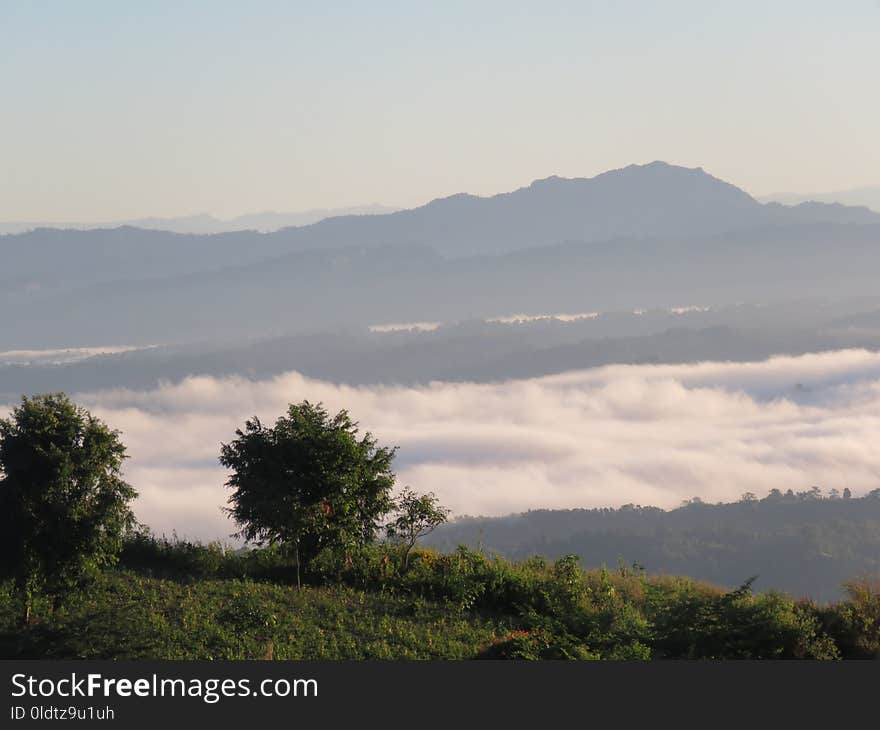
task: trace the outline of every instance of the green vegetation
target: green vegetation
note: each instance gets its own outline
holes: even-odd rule
[[[14,627],[6,593],[0,599],[0,653],[4,658],[219,659],[388,659],[467,658],[496,635],[496,627],[490,620],[448,613],[440,605],[342,587],[307,588],[237,580],[204,580],[193,583],[147,578],[130,573],[116,572],[99,577],[87,592],[79,593],[51,618],[32,624],[25,632]]]
[[[327,549],[304,571],[305,586],[298,590],[292,577],[292,557],[273,547],[238,552],[221,546],[162,540],[141,532],[127,543],[118,565],[95,576],[87,587],[70,593],[57,611],[39,600],[28,628],[18,626],[15,595],[9,582],[0,591],[0,651],[4,657],[102,658],[450,658],[595,659],[880,658],[880,583],[850,583],[848,599],[824,605],[771,592],[754,595],[747,584],[731,592],[685,578],[645,575],[639,568],[582,570],[573,555],[549,564],[540,558],[514,563],[465,549],[445,554],[415,548],[404,566],[404,547],[390,544],[372,545],[350,553]]]
[[[51,596],[55,605],[91,572],[114,561],[121,547],[123,534],[135,523],[128,504],[137,494],[119,475],[125,452],[117,434],[87,412],[71,403],[62,393],[23,399],[8,419],[0,419],[0,552],[0,577],[12,578],[20,600],[22,624],[27,625],[35,598],[41,594]]]
[[[301,560],[311,560],[324,546],[355,547],[368,544],[375,539],[383,518],[395,506],[390,496],[395,479],[390,467],[396,450],[378,446],[369,433],[357,439],[357,425],[343,409],[334,418],[321,406],[305,401],[297,405],[290,405],[286,416],[278,418],[274,427],[266,428],[256,417],[247,421],[244,431],[236,430],[237,440],[221,446],[220,464],[233,471],[226,485],[233,489],[228,512],[241,529],[238,536],[259,544],[278,545],[294,552],[298,576]]]
[[[731,588],[755,574],[755,588],[779,590],[824,601],[839,600],[846,595],[841,585],[854,576],[880,576],[880,488],[857,498],[844,490],[811,488],[800,492],[773,490],[761,500],[747,492],[739,502],[712,504],[693,499],[674,510],[629,504],[617,509],[535,510],[521,514],[495,518],[459,518],[437,529],[426,542],[440,551],[454,550],[458,544],[479,547],[517,561],[538,553],[552,560],[571,553],[581,556],[585,565],[615,565],[620,560],[641,562],[650,573],[684,575]]]
[[[577,555],[563,555],[552,562],[536,556],[516,562],[462,546],[444,553],[418,548],[417,541],[445,522],[448,514],[433,494],[419,495],[408,488],[392,498],[394,449],[379,447],[369,433],[358,439],[356,425],[344,410],[332,418],[320,405],[292,405],[270,430],[253,418],[221,452],[221,461],[232,470],[230,514],[255,547],[240,550],[155,537],[135,522],[126,504],[135,494],[117,475],[125,452],[115,433],[60,395],[25,399],[9,421],[0,422],[0,499],[6,531],[0,587],[0,655],[6,658],[392,658],[603,659],[880,658],[880,581],[862,580],[847,582],[845,599],[823,604],[774,592],[753,593],[750,580],[729,591],[689,578],[647,574],[639,564],[584,570]]]
[[[440,525],[447,521],[450,510],[441,506],[433,493],[419,495],[407,487],[403,491],[396,503],[396,513],[394,519],[386,525],[385,532],[388,540],[403,547],[403,567],[408,568],[410,553],[420,539],[425,537]]]

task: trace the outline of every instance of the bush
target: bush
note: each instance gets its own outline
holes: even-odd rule
[[[403,616],[418,617],[430,606],[440,606],[445,615],[467,621],[478,616],[498,623],[502,630],[472,654],[483,658],[634,659],[669,658],[720,659],[806,658],[825,659],[880,656],[880,590],[876,581],[858,581],[847,584],[848,600],[827,607],[772,592],[753,595],[750,580],[731,592],[683,577],[665,576],[651,577],[631,569],[583,571],[576,556],[568,555],[552,563],[537,557],[517,563],[462,547],[449,554],[414,548],[406,561],[399,545],[381,543],[323,550],[309,566],[305,581],[337,591],[342,586],[395,600]],[[228,646],[236,635],[248,642],[277,633],[272,620],[279,610],[265,606],[261,583],[294,583],[294,562],[278,547],[235,551],[217,544],[203,545],[140,534],[127,541],[123,561],[126,567],[153,576],[170,577],[185,584],[216,580],[229,580],[232,592],[221,609],[207,617],[198,606],[181,603],[190,626],[198,626],[219,645]]]
[[[720,594],[708,594],[687,588],[671,595],[651,591],[650,612],[655,629],[655,645],[660,656],[670,658],[725,659],[803,658],[826,659],[838,658],[839,652],[809,604],[797,604],[790,598],[774,592],[753,596],[749,581],[735,590]]]
[[[838,603],[818,612],[825,628],[834,638],[845,658],[866,659],[880,659],[880,579],[863,578],[845,583],[844,588],[849,599]]]

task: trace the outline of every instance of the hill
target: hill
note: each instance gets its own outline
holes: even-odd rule
[[[745,192],[702,171],[656,162],[610,171],[592,178],[548,178],[511,192],[486,197],[458,194],[413,209],[374,215],[336,215],[314,223],[263,234],[251,229],[206,235],[142,229],[131,225],[91,230],[64,230],[41,228],[25,233],[0,237],[0,283],[25,278],[37,284],[56,283],[58,275],[79,283],[147,277],[235,266],[298,251],[374,246],[418,246],[431,248],[446,257],[508,252],[570,241],[586,242],[625,238],[702,236],[763,227],[827,223],[880,223],[880,215],[864,208],[810,203],[789,207],[777,203],[761,204]],[[153,221],[143,228],[156,229],[159,223]]]
[[[650,573],[684,574],[720,585],[734,586],[751,576],[757,576],[756,586],[827,600],[839,597],[842,583],[852,576],[880,574],[880,489],[862,498],[821,498],[815,490],[794,494],[776,494],[731,504],[707,504],[696,501],[670,511],[634,505],[613,509],[577,510],[540,510],[502,518],[462,518],[432,533],[430,543],[442,549],[461,544],[476,546],[518,560],[537,553],[552,558],[577,553],[586,565],[617,565],[619,561],[640,563]]]
[[[270,233],[243,231],[209,235],[181,234],[127,227],[87,231],[46,229],[0,237],[0,306],[17,315],[0,321],[0,349],[158,343],[302,333],[344,325],[368,325],[400,319],[442,321],[499,316],[520,311],[599,311],[673,306],[684,298],[717,304],[787,297],[873,294],[880,257],[880,215],[866,209],[812,203],[791,207],[757,202],[745,192],[702,171],[655,162],[581,179],[546,178],[518,190],[485,198],[460,194],[413,209],[382,215],[342,216]]]
[[[18,316],[0,320],[0,341],[5,349],[116,344],[148,344],[303,333],[345,325],[367,326],[387,322],[403,321],[449,321],[500,316],[516,312],[605,311],[661,307],[697,302],[718,305],[811,297],[837,298],[874,295],[880,258],[880,225],[810,224],[731,232],[710,237],[635,239],[557,245],[465,259],[448,259],[427,248],[401,245],[298,252],[250,263],[180,274],[115,280],[74,287],[72,279],[58,288],[31,288],[23,281],[0,290],[0,304]],[[229,234],[228,247],[237,234]]]
[[[311,573],[312,585],[299,589],[290,585],[290,566],[279,562],[277,552],[259,550],[231,555],[214,546],[154,542],[130,547],[122,559],[132,567],[100,573],[52,610],[51,604],[38,602],[33,619],[25,628],[16,622],[17,604],[9,585],[0,584],[0,656],[7,659],[592,659],[859,659],[880,657],[880,624],[877,587],[869,582],[851,582],[847,600],[828,605],[794,599],[778,593],[753,594],[748,583],[728,592],[687,578],[647,575],[627,569],[582,571],[569,556],[552,563],[540,559],[514,564],[462,549],[446,555],[419,550],[403,570],[394,551],[382,546],[324,562],[325,573]]]
[[[816,202],[830,204],[835,203],[848,206],[862,206],[880,213],[880,186],[876,185],[830,192],[804,194],[800,193],[777,193],[760,197],[760,202],[776,202],[786,205],[798,205],[805,202]]]
[[[178,382],[191,375],[240,376],[263,380],[291,370],[324,381],[353,384],[421,384],[437,381],[497,382],[506,379],[542,376],[610,364],[679,363],[705,361],[758,361],[777,354],[795,354],[857,348],[880,350],[880,319],[875,300],[842,301],[834,305],[806,299],[782,304],[604,313],[564,321],[551,317],[512,322],[474,320],[439,325],[435,330],[370,331],[366,328],[346,328],[335,331],[266,338],[247,337],[241,340],[193,343],[98,354],[85,350],[0,354],[0,401],[12,402],[22,393],[62,391],[80,393],[118,387],[155,389],[162,382]]]
[[[866,209],[833,205],[809,204],[790,207],[774,203],[762,204],[740,189],[705,172],[702,168],[685,168],[658,161],[645,165],[633,165],[589,178],[550,177],[514,191],[485,198],[464,194],[438,199],[422,207],[367,219],[343,217],[329,219],[310,227],[277,235],[290,235],[294,245],[312,247],[405,243],[430,247],[445,255],[464,256],[485,253],[500,253],[570,241],[587,242],[623,238],[702,236],[774,225],[792,225],[812,223],[880,223],[880,215]]]
[[[128,227],[188,234],[212,234],[237,231],[250,231],[271,232],[285,227],[309,225],[329,217],[348,215],[367,215],[394,212],[395,208],[378,205],[368,205],[333,209],[315,209],[288,213],[269,211],[241,215],[227,219],[219,219],[208,214],[174,217],[151,217],[120,221],[93,223],[73,222],[0,222],[0,234],[22,233],[39,229],[60,229],[89,230]]]

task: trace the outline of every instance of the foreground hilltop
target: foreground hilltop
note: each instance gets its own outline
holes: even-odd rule
[[[39,604],[32,623],[25,629],[15,623],[15,606],[7,586],[0,584],[0,654],[3,658],[106,659],[860,659],[880,658],[880,593],[875,582],[850,581],[845,601],[824,605],[775,593],[752,594],[748,583],[728,591],[680,576],[649,576],[628,567],[582,571],[572,556],[551,563],[539,558],[516,564],[463,549],[448,554],[417,550],[406,568],[393,549],[377,546],[361,553],[322,560],[307,577],[310,584],[300,589],[291,584],[294,567],[275,550],[234,553],[217,547],[143,539],[127,546],[122,558],[123,570],[105,570],[53,612],[49,604]]]

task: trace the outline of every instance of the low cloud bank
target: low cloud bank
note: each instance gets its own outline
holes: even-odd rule
[[[234,430],[253,414],[270,424],[291,401],[322,401],[330,411],[345,408],[383,444],[401,446],[396,464],[400,482],[421,491],[433,491],[457,514],[499,515],[534,508],[599,507],[635,503],[671,507],[695,495],[707,501],[734,500],[747,490],[762,495],[772,488],[802,490],[814,485],[862,493],[880,485],[880,353],[853,350],[769,359],[763,362],[649,366],[613,366],[498,384],[436,383],[420,387],[335,385],[290,373],[259,382],[238,378],[197,377],[149,391],[112,390],[74,396],[77,400],[121,432],[131,457],[126,464],[126,478],[141,492],[135,510],[156,532],[204,539],[227,538],[234,528],[221,511],[226,499],[225,472],[217,463],[220,442],[234,439]]]

